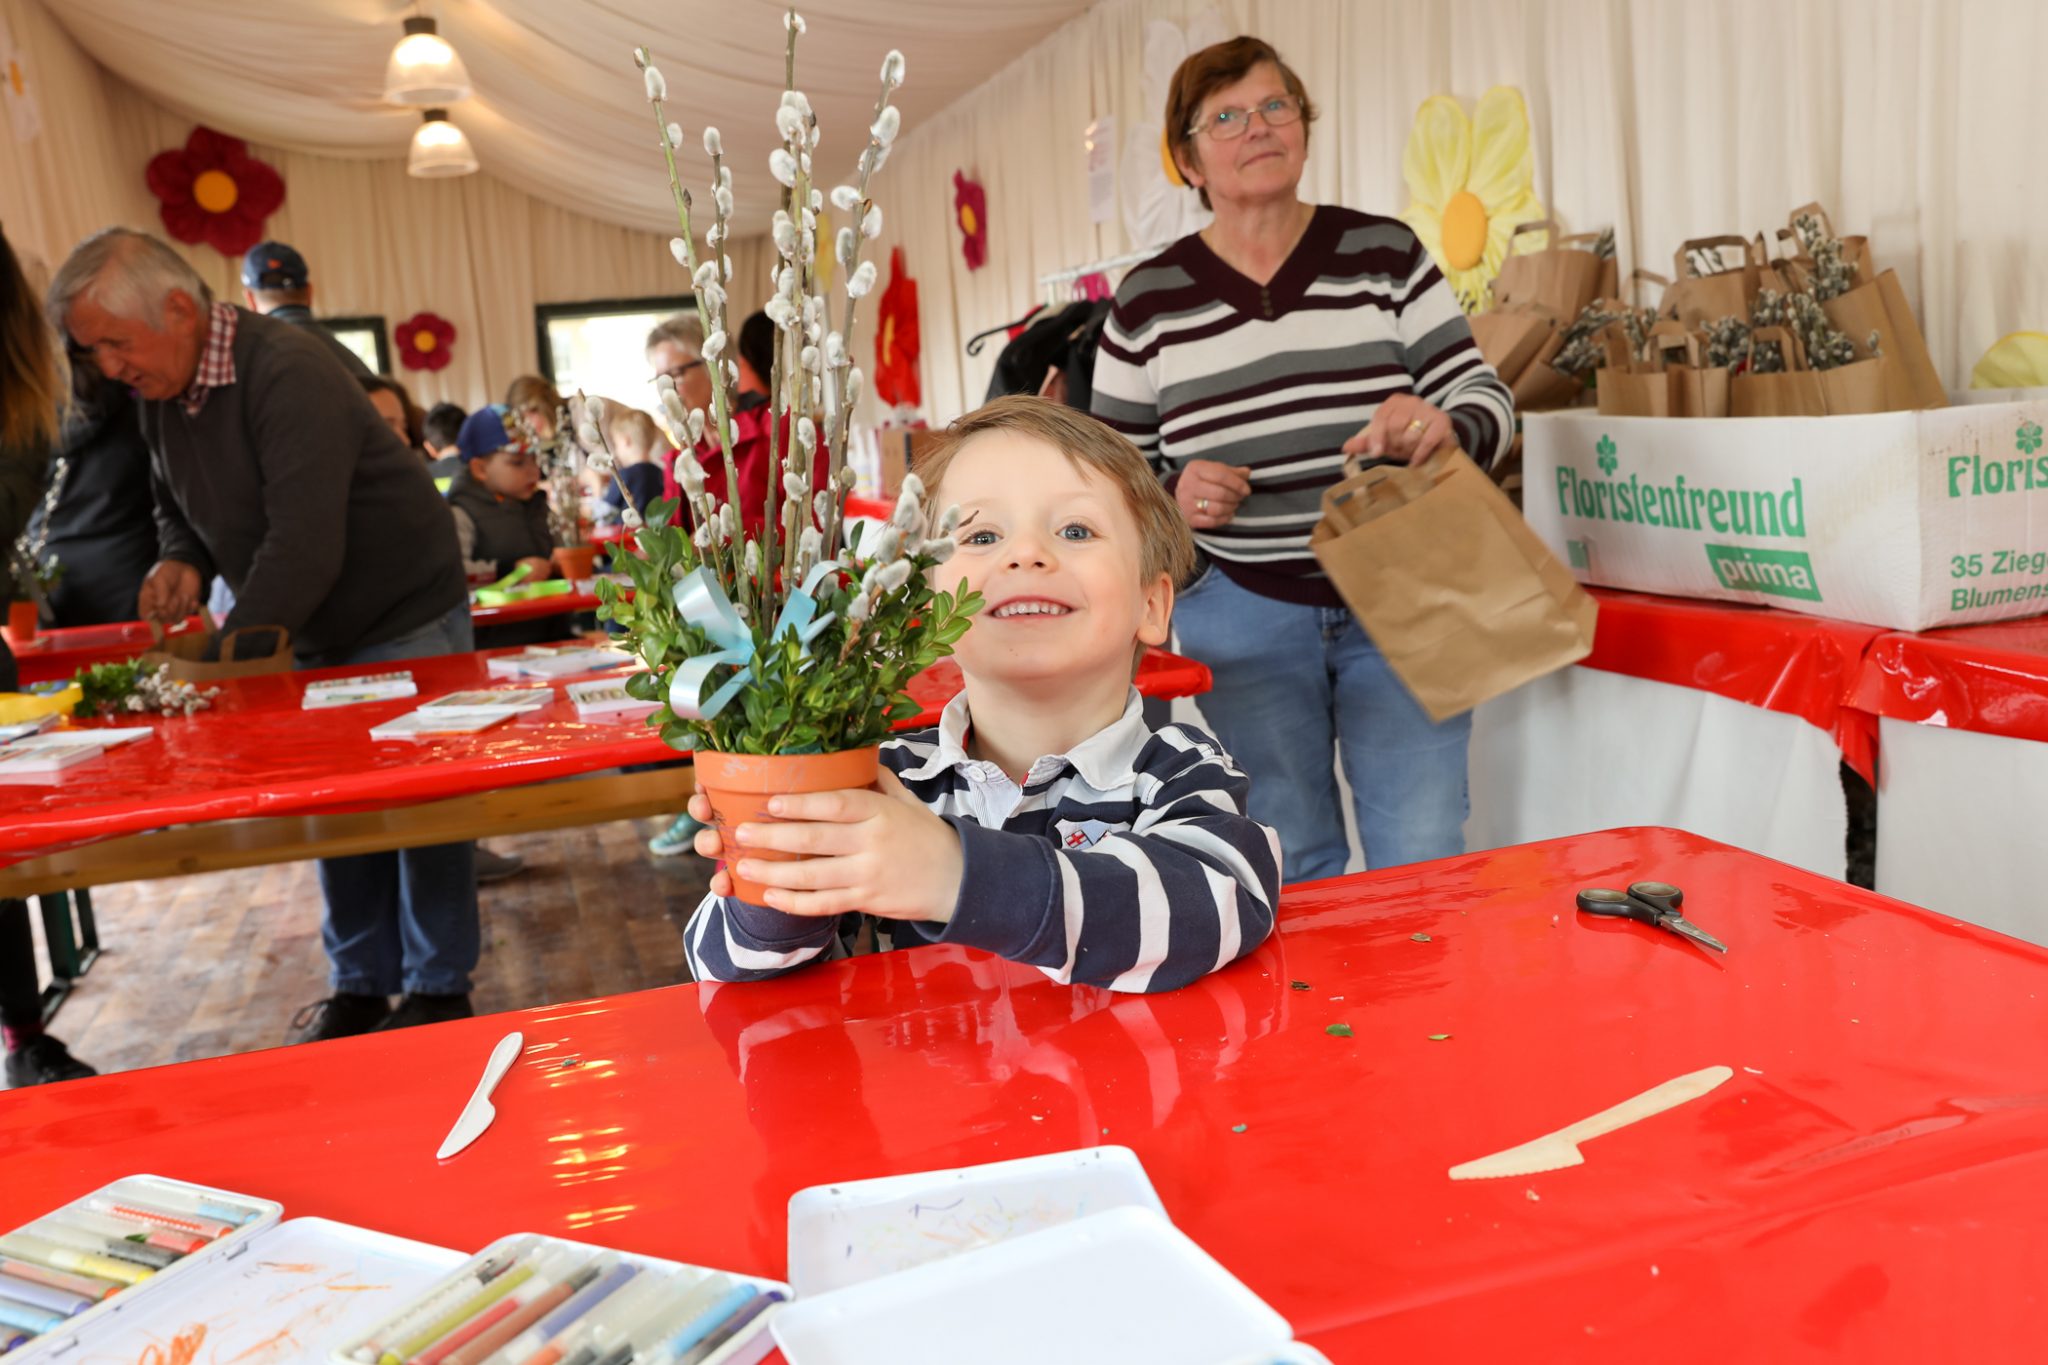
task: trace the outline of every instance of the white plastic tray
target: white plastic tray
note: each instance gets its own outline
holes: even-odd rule
[[[807,1298],[1117,1207],[1141,1207],[1164,1215],[1164,1209],[1136,1154],[1124,1146],[1104,1146],[968,1167],[809,1187],[793,1195],[789,1207],[788,1272],[798,1298]]]
[[[1128,1207],[1103,1212],[815,1297],[800,1298],[776,1316],[771,1328],[790,1365],[1059,1365],[1222,1365],[1226,1362],[1315,1359],[1282,1353],[1292,1333],[1289,1324],[1163,1216],[1151,1209]]]

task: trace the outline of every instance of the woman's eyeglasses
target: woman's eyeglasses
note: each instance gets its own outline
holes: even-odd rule
[[[1214,141],[1229,141],[1242,137],[1250,128],[1253,114],[1259,115],[1270,129],[1297,122],[1301,115],[1300,103],[1292,96],[1279,96],[1267,100],[1251,109],[1227,108],[1218,110],[1205,121],[1189,128],[1186,133],[1190,136],[1206,133]]]

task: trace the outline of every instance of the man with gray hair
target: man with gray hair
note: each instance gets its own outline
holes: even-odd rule
[[[225,627],[276,626],[289,630],[300,667],[373,664],[472,649],[466,586],[452,521],[418,458],[378,415],[358,383],[320,340],[300,329],[214,300],[198,274],[165,243],[147,234],[111,227],[81,242],[59,271],[47,298],[49,319],[106,377],[135,391],[149,448],[161,557],[142,583],[138,610],[148,620],[177,621],[196,609],[205,576],[218,573],[236,593]],[[468,1016],[470,980],[481,947],[470,843],[322,860],[320,873],[327,909],[322,936],[332,964],[333,996],[301,1013],[300,1041]],[[387,998],[404,992],[395,1012]]]

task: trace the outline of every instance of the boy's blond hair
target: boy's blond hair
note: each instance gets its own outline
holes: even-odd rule
[[[643,410],[615,402],[608,402],[606,406],[606,429],[603,434],[608,445],[616,450],[619,432],[629,430],[636,434],[649,460],[655,459],[671,443],[652,416]]]
[[[1009,431],[1039,439],[1063,453],[1076,467],[1101,474],[1120,490],[1141,534],[1140,567],[1142,581],[1152,582],[1159,573],[1166,573],[1177,590],[1186,584],[1194,572],[1197,557],[1192,533],[1182,513],[1140,451],[1123,436],[1084,412],[1034,396],[1016,395],[996,399],[952,422],[915,466],[934,502],[946,470],[969,439],[990,431]]]

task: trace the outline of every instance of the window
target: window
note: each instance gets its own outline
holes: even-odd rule
[[[320,322],[367,365],[374,374],[392,375],[387,326],[382,316],[357,316],[341,318],[320,318]]]
[[[539,306],[536,311],[540,368],[566,398],[578,390],[660,415],[660,406],[644,354],[647,334],[659,321],[679,311],[694,310],[694,299],[688,295]]]

